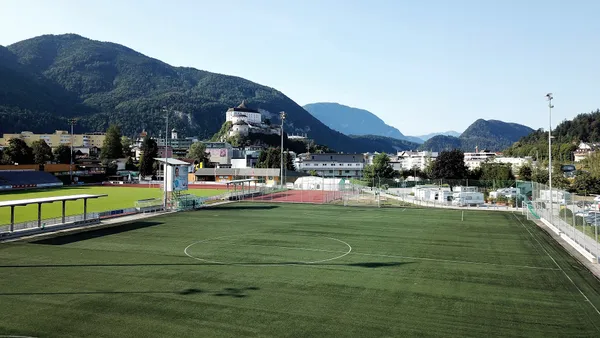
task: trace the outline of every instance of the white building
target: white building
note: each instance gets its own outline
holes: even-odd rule
[[[315,171],[318,176],[331,177],[362,177],[363,172],[366,160],[363,154],[348,154],[327,153],[323,154],[300,154],[295,161],[295,165],[298,171],[308,173]]]
[[[495,163],[511,164],[512,166],[512,170],[513,172],[517,172],[519,168],[525,164],[530,163],[531,165],[532,161],[531,157],[520,158],[516,157],[495,157],[494,160]]]
[[[600,148],[600,144],[598,143],[592,143],[580,142],[579,146],[578,147],[574,153],[574,160],[575,162],[579,162],[586,158]]]
[[[403,152],[398,152],[396,156],[392,156],[391,161],[392,166],[394,169],[399,171],[404,170],[410,170],[416,167],[421,170],[423,170],[428,166],[430,162],[435,160],[438,156],[438,152],[421,151],[417,152],[413,151],[401,151]]]
[[[486,161],[494,159],[498,155],[495,153],[484,150],[479,152],[476,146],[476,152],[464,152],[464,161],[466,166],[471,170],[478,168]]]
[[[226,121],[231,122],[235,125],[238,122],[244,122],[247,124],[262,124],[262,114],[256,110],[252,109],[246,107],[246,102],[245,100],[238,106],[233,108],[229,108],[226,113]]]

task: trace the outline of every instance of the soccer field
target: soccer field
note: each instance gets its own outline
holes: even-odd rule
[[[600,282],[535,225],[512,213],[467,211],[461,222],[461,211],[436,209],[362,208],[331,206],[238,203],[153,218],[126,225],[28,243],[0,244],[0,334],[42,337],[124,337],[220,337],[243,336],[278,337],[396,337],[419,336],[470,337],[512,336],[529,337],[600,337]]]
[[[128,208],[132,208],[137,200],[156,198],[161,198],[163,193],[161,189],[155,188],[119,187],[117,186],[88,186],[84,187],[68,187],[56,189],[32,190],[5,192],[0,193],[0,201],[49,197],[85,194],[107,194],[107,197],[96,199],[92,199],[88,201],[88,212],[98,212]],[[17,207],[15,213],[15,222],[24,222],[37,219],[37,205],[30,205],[25,207]],[[61,216],[62,207],[61,203],[43,204],[42,209],[43,218],[53,218]],[[83,201],[78,201],[74,202],[67,202],[67,206],[66,211],[67,215],[77,215],[83,213]],[[224,190],[208,189],[190,189],[186,193],[193,194],[199,196],[212,196],[224,193]],[[6,224],[10,223],[10,208],[0,208],[0,225]]]

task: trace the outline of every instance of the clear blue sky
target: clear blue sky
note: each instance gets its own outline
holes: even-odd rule
[[[526,124],[534,128],[548,126],[548,116],[544,96],[548,91],[555,94],[554,122],[600,108],[600,0],[419,0],[298,0],[128,1],[0,0],[0,44],[5,45],[43,34],[75,33],[94,39],[119,43],[176,66],[189,66],[215,72],[240,76],[280,90],[301,105],[313,102],[336,102],[369,110],[408,135],[448,130],[462,131],[477,118],[495,119]]]

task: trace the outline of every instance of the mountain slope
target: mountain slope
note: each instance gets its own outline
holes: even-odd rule
[[[331,128],[347,135],[375,135],[399,139],[403,139],[415,142],[422,143],[422,140],[403,135],[397,128],[388,125],[382,120],[374,114],[366,110],[350,107],[336,103],[311,103],[302,107],[326,125]]]
[[[454,131],[444,131],[446,132],[441,132],[426,134],[427,135],[414,136],[424,141],[426,141],[436,136],[440,135],[444,136],[448,136],[459,137],[461,133]]]
[[[118,123],[125,134],[130,135],[140,132],[143,128],[155,135],[164,129],[165,114],[160,110],[166,106],[177,112],[171,114],[170,125],[180,130],[181,135],[207,138],[217,132],[224,121],[226,110],[246,99],[248,106],[260,110],[276,124],[279,119],[279,111],[287,112],[285,128],[290,133],[306,133],[318,143],[323,144],[340,151],[352,151],[370,145],[362,140],[356,140],[330,129],[281,92],[238,77],[216,74],[191,68],[174,67],[125,47],[114,43],[95,41],[73,34],[61,35],[46,35],[22,41],[9,46],[4,51],[5,57],[0,58],[0,66],[11,69],[13,78],[0,77],[0,107],[5,107],[1,116],[1,131],[20,131],[24,129],[40,132],[47,132],[59,126],[65,127],[65,117],[79,117],[77,131],[104,131],[110,123]],[[26,108],[30,110],[46,122],[41,125],[32,125],[29,129],[15,122]],[[18,82],[26,95],[11,98],[10,86]],[[52,106],[52,102],[69,102],[60,106]],[[20,68],[25,72],[15,74],[15,67]],[[51,99],[46,102],[42,99],[46,94]],[[60,88],[60,93],[54,93],[54,87]],[[37,105],[32,107],[29,100]],[[31,76],[40,82],[32,81]]]
[[[361,141],[364,145],[364,146],[358,148],[358,152],[378,152],[395,153],[398,151],[411,150],[415,150],[419,147],[419,143],[412,142],[405,140],[401,140],[394,138],[376,135],[350,135],[351,138]]]
[[[522,137],[532,133],[533,129],[523,125],[495,120],[488,120],[478,119],[465,130],[459,137],[445,136],[435,136],[424,143],[420,149],[438,151],[449,149],[460,149],[464,151],[475,151],[476,146],[481,150],[486,149],[492,151],[500,151],[508,147]]]
[[[570,160],[573,152],[580,141],[593,143],[600,142],[600,110],[597,110],[589,113],[580,114],[571,120],[566,120],[562,122],[552,131],[553,141],[553,155],[557,160]],[[505,153],[512,156],[531,156],[535,158],[548,159],[548,132],[540,129],[528,135],[521,138],[511,146],[505,150]]]

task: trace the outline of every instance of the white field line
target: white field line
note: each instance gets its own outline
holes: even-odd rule
[[[341,258],[351,253],[355,255],[406,259],[430,261],[438,262],[464,264],[488,266],[507,267],[541,270],[559,270],[554,268],[520,265],[503,264],[454,260],[442,259],[410,256],[392,255],[368,253],[360,253],[352,250],[351,246],[347,243],[340,240],[329,237],[325,237],[327,238],[341,242],[348,246],[349,250],[345,252],[344,251],[308,248],[270,245],[250,244],[222,243],[220,245],[245,246],[275,248],[295,250],[336,253],[340,253],[343,255],[329,259],[313,262],[301,262],[299,263],[312,264],[319,263]],[[187,256],[194,259],[211,263],[220,264],[230,264],[228,263],[216,262],[192,256],[187,252],[188,248],[196,244],[226,237],[234,237],[232,236],[224,236],[193,243],[187,247],[184,251]],[[250,265],[261,265],[259,263]],[[233,235],[236,236],[243,236],[241,235]],[[283,262],[281,265],[285,265]]]
[[[297,263],[309,264],[313,264],[331,261],[339,259],[351,253],[352,249],[351,245],[341,240],[331,237],[323,237],[335,241],[342,243],[347,246],[348,250],[344,252],[345,251],[337,251],[317,249],[292,247],[278,246],[267,245],[247,244],[221,243],[221,245],[246,246],[267,247],[299,250],[306,251],[314,251],[334,253],[341,253],[341,255],[321,260],[315,261],[301,261]],[[240,265],[244,265],[261,266],[261,263],[253,264],[248,264],[228,263],[208,260],[197,257],[192,255],[188,253],[188,249],[193,246],[197,244],[204,243],[213,240],[230,237],[235,237],[244,236],[250,234],[242,234],[238,235],[234,235],[217,237],[195,242],[189,245],[184,249],[184,253],[189,257],[198,260],[216,264]],[[279,265],[289,265],[291,264],[282,263]],[[271,265],[278,265],[276,264],[268,264]]]
[[[538,244],[546,254],[554,263],[558,268],[571,283],[579,292],[584,298],[586,302],[590,304],[599,316],[600,315],[600,311],[596,307],[582,291],[574,282],[570,277],[555,260],[542,245],[538,239],[533,234],[523,223],[514,213],[512,213],[514,217],[518,220],[521,225],[530,235]]]

